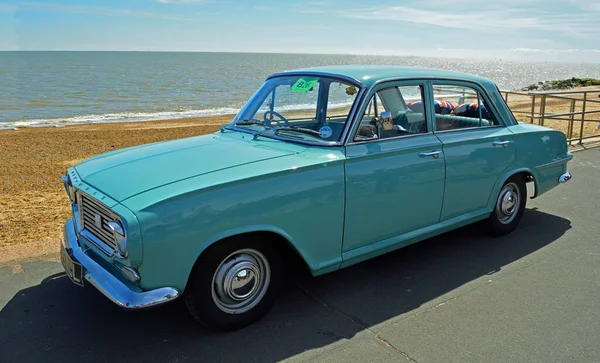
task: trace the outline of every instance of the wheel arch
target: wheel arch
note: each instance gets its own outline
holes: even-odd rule
[[[488,207],[491,211],[495,203],[496,198],[502,187],[511,177],[519,175],[524,178],[526,183],[533,183],[534,191],[530,198],[533,199],[537,197],[538,190],[537,179],[534,172],[528,168],[520,168],[511,170],[503,174],[497,181],[492,192],[488,201]]]
[[[233,239],[245,238],[269,240],[277,248],[285,262],[284,265],[287,271],[293,270],[295,273],[299,272],[303,275],[312,275],[314,270],[310,265],[306,257],[295,245],[292,238],[283,231],[269,226],[253,226],[234,230],[219,234],[204,242],[194,257],[194,262],[189,272],[186,282],[186,287],[193,270],[203,253],[215,246]]]

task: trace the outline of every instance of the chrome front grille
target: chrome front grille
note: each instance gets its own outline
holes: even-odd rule
[[[80,221],[82,229],[87,231],[92,235],[111,249],[116,250],[116,242],[113,233],[106,224],[108,222],[118,220],[118,219],[108,208],[89,196],[78,191],[77,195],[79,207]]]

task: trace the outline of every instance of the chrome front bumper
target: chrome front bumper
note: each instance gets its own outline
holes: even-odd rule
[[[82,282],[76,278],[73,282],[79,285],[83,285],[84,281],[90,283],[109,299],[116,304],[124,308],[131,309],[137,309],[150,307],[165,303],[175,299],[179,296],[179,291],[173,288],[165,287],[154,290],[139,292],[133,291],[122,282],[106,270],[86,254],[81,248],[78,241],[74,223],[72,217],[64,224],[63,241],[61,256],[66,252],[70,261],[75,263],[77,270],[81,264],[82,274]],[[72,263],[68,266],[72,267]]]

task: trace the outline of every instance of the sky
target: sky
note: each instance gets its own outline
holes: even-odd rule
[[[63,0],[14,1],[0,0],[0,50],[126,50],[149,51],[204,51],[353,54],[517,59],[600,63],[600,0],[455,0],[387,1],[330,0],[310,1],[259,0],[247,1],[217,0]]]

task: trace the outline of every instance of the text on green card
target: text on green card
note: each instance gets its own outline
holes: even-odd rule
[[[311,90],[318,80],[319,79],[307,79],[301,78],[292,85],[291,90],[294,92],[307,92]]]

